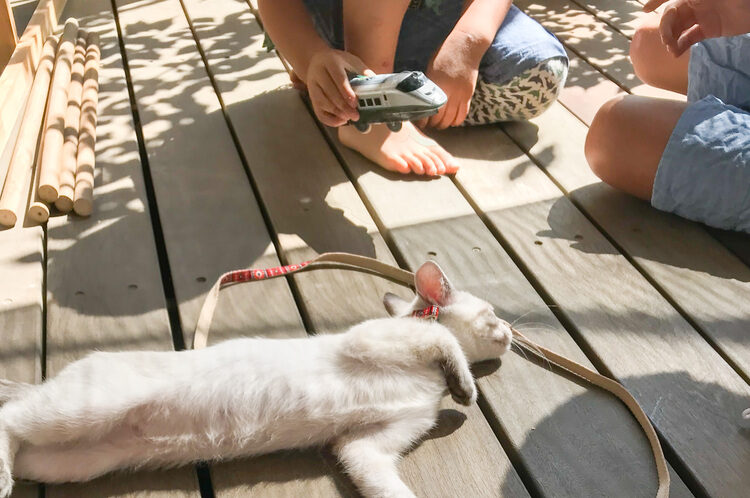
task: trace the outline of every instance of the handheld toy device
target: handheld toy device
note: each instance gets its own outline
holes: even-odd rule
[[[362,133],[369,133],[372,123],[385,123],[390,130],[396,132],[401,129],[403,121],[420,119],[437,113],[439,109],[447,102],[447,96],[438,86],[419,71],[408,71],[398,73],[384,74],[372,76],[356,75],[350,75],[350,83],[358,99],[359,120],[355,122],[349,121]]]

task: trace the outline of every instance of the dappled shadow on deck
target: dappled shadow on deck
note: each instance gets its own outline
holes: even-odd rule
[[[750,405],[750,397],[727,390],[718,384],[702,382],[684,371],[679,371],[622,379],[624,384],[635,396],[659,433],[667,455],[675,466],[678,474],[691,486],[698,479],[711,496],[742,496],[747,488],[746,462],[750,459],[750,430],[740,428],[740,413]],[[611,489],[601,488],[602,497],[618,495],[617,478],[622,475],[623,465],[633,463],[650,471],[650,480],[644,480],[637,496],[653,496],[656,489],[656,473],[653,457],[648,447],[645,434],[641,435],[641,451],[636,455],[623,452],[603,461],[596,458],[590,448],[581,447],[576,453],[562,454],[553,445],[558,438],[576,438],[576,434],[565,432],[565,421],[577,415],[573,406],[597,394],[594,390],[571,399],[537,424],[517,450],[522,457],[526,452],[548,456],[547,466],[558,470],[538,483],[543,491],[561,497],[581,497],[580,487],[589,493],[595,483],[612,485]],[[591,417],[590,431],[608,437],[613,421],[600,417]],[[702,428],[707,418],[723,428],[724,435],[720,440],[707,436]],[[568,466],[574,463],[582,463],[591,472],[580,481],[572,481],[565,478],[576,471]],[[670,496],[692,496],[682,482],[673,479]],[[685,410],[680,398],[692,399],[690,408]],[[599,472],[613,477],[604,484],[598,476]],[[610,439],[610,444],[616,447],[621,443]],[[715,463],[709,467],[700,464],[707,461]],[[633,418],[633,430],[639,430]],[[507,496],[507,490],[501,490],[501,496]]]

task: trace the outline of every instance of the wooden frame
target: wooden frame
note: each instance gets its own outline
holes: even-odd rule
[[[33,14],[26,28],[15,46],[7,65],[0,76],[0,95],[4,96],[0,104],[0,150],[6,148],[14,126],[17,122],[19,115],[23,111],[36,69],[40,60],[44,41],[57,28],[60,15],[66,4],[66,0],[41,0]],[[0,6],[0,23],[2,23],[4,7]],[[8,0],[3,0],[4,5],[8,5]],[[2,164],[0,169],[4,169]]]
[[[9,0],[3,0],[0,6],[0,72],[4,68],[16,47],[17,41],[17,36],[14,17]]]

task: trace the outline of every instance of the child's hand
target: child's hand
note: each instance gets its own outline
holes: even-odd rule
[[[426,125],[441,129],[462,124],[467,116],[478,76],[478,68],[482,55],[476,53],[470,40],[466,38],[450,35],[438,51],[427,69],[426,75],[446,93],[448,100],[438,113],[417,123],[422,127]]]
[[[322,123],[328,126],[337,127],[345,124],[350,120],[355,121],[359,119],[359,114],[357,110],[357,98],[349,82],[347,70],[359,74],[374,75],[359,58],[347,52],[333,49],[328,49],[316,53],[311,59],[307,68],[306,83],[315,114]]]
[[[712,38],[726,36],[734,36],[750,32],[750,0],[671,0],[666,6],[661,16],[660,29],[662,41],[669,51],[676,56],[681,55],[692,45],[707,38]],[[644,11],[651,12],[668,0],[650,0],[644,7]]]

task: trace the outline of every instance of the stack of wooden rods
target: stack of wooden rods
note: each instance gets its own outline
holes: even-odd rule
[[[97,35],[79,29],[76,19],[67,19],[61,38],[52,36],[45,42],[42,59],[37,70],[24,113],[0,200],[0,224],[13,227],[19,218],[19,205],[31,177],[31,188],[28,197],[28,218],[41,223],[47,221],[50,213],[48,203],[53,203],[62,212],[74,211],[81,216],[89,216],[93,210],[93,186],[96,133],[96,109],[98,102],[98,70],[100,58]]]
[[[18,219],[19,209],[24,190],[28,191],[28,178],[34,167],[38,139],[44,116],[45,106],[53,69],[58,43],[57,37],[53,35],[48,38],[44,44],[41,59],[33,81],[15,147],[10,162],[0,200],[0,223],[9,227],[14,226]]]
[[[74,199],[74,211],[81,216],[89,216],[93,211],[93,197],[95,153],[98,95],[98,69],[100,58],[99,40],[97,34],[91,32],[87,39],[87,48],[85,58],[85,70],[83,84],[79,140],[76,163]]]
[[[67,94],[67,108],[64,115],[63,143],[61,153],[58,180],[59,186],[57,199],[53,202],[60,212],[70,212],[73,207],[74,199],[75,177],[79,130],[81,113],[81,104],[86,46],[86,34],[79,30],[75,47],[70,81]]]

